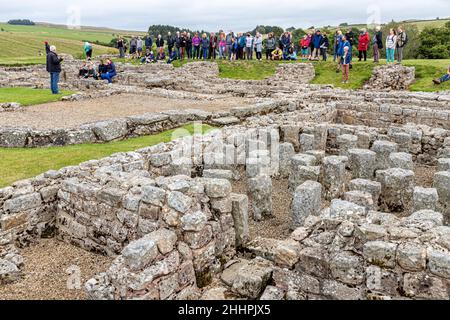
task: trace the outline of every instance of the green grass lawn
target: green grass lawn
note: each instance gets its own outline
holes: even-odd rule
[[[173,137],[174,130],[170,130],[159,134],[134,138],[126,140],[101,144],[88,144],[59,147],[37,148],[0,148],[0,188],[11,184],[16,181],[36,176],[42,173],[52,169],[56,170],[68,166],[76,165],[85,161],[89,160],[102,158],[118,152],[127,152],[154,145],[163,142],[169,142]],[[183,127],[181,132],[177,131],[177,136],[189,135],[195,132],[199,131],[204,133],[214,128],[208,125],[203,125],[199,128],[194,126],[194,124],[190,124]]]
[[[61,91],[61,94],[53,95],[49,89],[43,89],[21,88],[0,88],[0,103],[9,102],[17,102],[25,106],[45,103],[50,102],[58,101],[64,96],[70,95],[75,92],[64,90]]]

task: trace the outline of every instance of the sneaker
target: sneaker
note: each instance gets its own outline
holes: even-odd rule
[[[439,79],[433,79],[432,82],[433,80],[434,84],[439,85],[441,83]]]

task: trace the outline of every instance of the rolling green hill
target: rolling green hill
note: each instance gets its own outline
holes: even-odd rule
[[[80,57],[83,53],[83,42],[88,41],[94,43],[109,44],[111,40],[119,35],[127,35],[144,34],[138,32],[114,30],[105,28],[83,27],[78,30],[72,30],[60,25],[38,24],[34,26],[22,26],[0,23],[0,56],[0,64],[14,65],[15,64],[23,64],[42,63],[45,59],[43,55],[44,49],[44,41],[48,41],[56,46],[59,52],[71,54],[76,57]],[[101,45],[94,44],[94,55],[100,55],[110,53],[116,53],[116,49]]]

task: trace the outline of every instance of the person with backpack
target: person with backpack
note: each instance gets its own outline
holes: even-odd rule
[[[85,54],[87,59],[90,60],[92,57],[92,53],[93,51],[92,46],[89,42],[85,42],[84,47],[83,46]]]
[[[176,42],[176,38],[173,36],[172,36],[171,32],[168,32],[167,41],[169,55],[172,51],[172,50],[175,46]]]
[[[342,38],[342,31],[339,29],[337,29],[334,35],[333,50],[333,60],[335,63],[339,56],[338,53],[339,45]]]
[[[227,52],[228,59],[230,59],[232,54],[231,47],[233,44],[233,43],[232,39],[235,38],[234,32],[230,30],[228,34],[226,36],[226,54]]]
[[[61,70],[62,72],[61,63],[64,60],[58,56],[55,45],[49,46],[48,42],[45,42],[45,46],[47,54],[46,61],[46,69],[50,74],[50,85],[52,94],[59,94],[59,90],[58,86]]]
[[[383,48],[383,37],[380,25],[376,27],[376,32],[373,38],[373,47],[374,59],[374,63],[378,63],[379,62],[380,54],[380,50],[384,49]]]
[[[397,37],[396,32],[394,29],[390,29],[390,32],[386,39],[386,60],[387,64],[392,63],[394,63],[395,55],[395,51],[397,43]]]
[[[246,59],[245,49],[246,47],[246,37],[244,33],[239,33],[238,39],[237,39],[239,50],[239,59],[244,60]]]
[[[403,59],[403,50],[406,45],[407,45],[408,41],[408,37],[402,26],[401,25],[398,29],[397,40],[396,46],[397,52],[397,63],[400,64],[402,63]]]
[[[312,39],[313,43],[313,51],[311,56],[311,60],[319,60],[320,48],[320,47],[322,43],[323,37],[320,30],[316,30],[316,31]]]
[[[366,29],[362,29],[362,31],[359,37],[358,42],[358,53],[360,63],[362,60],[363,57],[365,62],[366,60],[367,62],[367,52],[370,40],[369,34],[368,33]]]
[[[320,47],[320,52],[323,61],[327,61],[327,53],[329,46],[329,40],[327,36],[328,35],[324,33],[323,36]]]

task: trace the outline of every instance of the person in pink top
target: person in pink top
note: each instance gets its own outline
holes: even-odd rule
[[[221,33],[219,37],[219,58],[224,59],[226,59],[226,37],[224,33]]]
[[[195,32],[194,36],[192,39],[192,44],[194,49],[193,58],[194,59],[199,59],[200,57],[200,49],[201,39],[199,36],[198,32]]]

